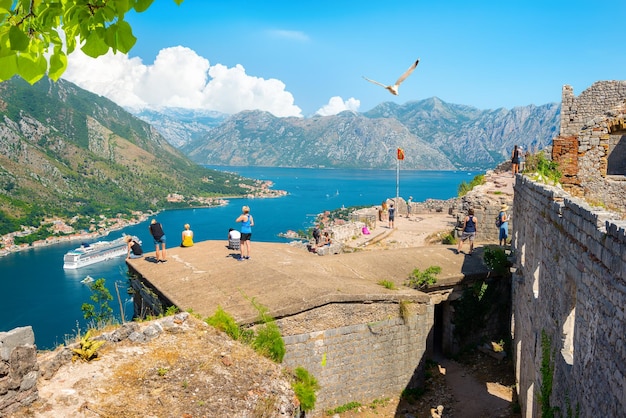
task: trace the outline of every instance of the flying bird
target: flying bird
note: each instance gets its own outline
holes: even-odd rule
[[[383,87],[389,91],[392,95],[398,95],[398,89],[401,83],[414,71],[417,66],[419,62],[419,57],[408,69],[405,73],[400,76],[394,85],[386,85],[382,83],[367,78],[363,76],[364,79],[370,82],[378,85]]]

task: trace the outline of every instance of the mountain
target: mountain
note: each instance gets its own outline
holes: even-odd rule
[[[278,118],[267,112],[259,111],[244,111],[232,116],[219,126],[211,130],[205,138],[195,140],[181,148],[192,160],[202,164],[219,165],[238,165],[300,167],[384,168],[394,168],[396,164],[396,147],[405,148],[406,158],[402,166],[406,168],[422,167],[428,169],[453,170],[454,166],[444,154],[410,132],[407,127],[394,118],[374,119],[355,112],[346,111],[334,116],[318,116],[310,118]]]
[[[528,150],[541,149],[550,144],[553,137],[558,136],[560,119],[560,105],[555,103],[538,106],[532,105],[510,109],[480,110],[473,107],[446,103],[440,99],[435,97],[398,106],[392,103],[384,103],[363,114],[371,118],[396,118],[414,134],[445,154],[458,168],[490,168],[509,158],[515,143]]]
[[[131,211],[206,204],[208,198],[220,195],[243,195],[250,192],[256,183],[233,175],[203,168],[194,163],[166,141],[156,130],[107,99],[88,92],[64,80],[56,82],[44,79],[32,86],[18,78],[0,83],[0,214],[1,234],[21,225],[38,225],[42,217],[50,215],[63,216],[127,213]]]
[[[555,103],[538,106],[532,105],[510,109],[482,110],[470,106],[450,104],[434,97],[420,101],[410,102],[403,105],[386,102],[364,113],[346,111],[334,116],[317,116],[310,118],[278,118],[263,111],[245,111],[232,116],[219,125],[207,131],[205,136],[194,139],[182,146],[181,150],[195,162],[212,165],[244,165],[298,167],[375,168],[396,168],[396,147],[404,148],[406,158],[402,163],[404,169],[472,170],[492,168],[510,157],[511,148],[516,144],[530,150],[543,149],[558,134],[560,105]]]
[[[229,116],[215,111],[193,109],[171,108],[164,108],[159,110],[149,109],[143,109],[135,111],[133,109],[129,109],[135,116],[151,125],[168,140],[170,144],[180,148],[186,144],[194,140],[205,136],[208,131],[222,123]]]

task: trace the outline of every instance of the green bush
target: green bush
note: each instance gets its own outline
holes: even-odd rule
[[[484,248],[484,261],[488,268],[498,274],[504,276],[508,276],[510,273],[510,268],[511,264],[509,261],[505,252],[503,248],[492,246],[488,246]]]
[[[442,269],[438,266],[430,266],[423,272],[416,268],[412,272],[408,280],[407,286],[418,289],[424,288],[428,285],[436,284],[437,280],[436,275],[440,273]]]
[[[320,388],[318,383],[314,376],[310,374],[307,370],[301,367],[297,367],[294,372],[295,374],[295,382],[291,384],[295,394],[300,403],[300,406],[303,411],[310,411],[314,409],[316,400],[316,393]]]
[[[463,181],[462,181],[458,187],[458,196],[461,197],[465,195],[475,187],[479,185],[481,185],[485,183],[485,178],[483,174],[481,174],[476,176],[471,180],[469,184],[467,182]]]
[[[214,315],[206,319],[206,323],[224,332],[232,338],[232,339],[237,340],[240,338],[241,332],[240,328],[237,324],[233,317],[227,313],[219,305]]]
[[[278,363],[281,363],[284,357],[286,350],[284,342],[281,335],[280,330],[273,320],[260,326],[252,344],[253,348],[259,353],[269,358]]]

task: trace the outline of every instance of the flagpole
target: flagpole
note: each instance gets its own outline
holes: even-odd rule
[[[396,199],[395,204],[396,210],[398,210],[399,194],[399,168],[400,160],[401,159],[397,158],[397,162],[396,179]]]

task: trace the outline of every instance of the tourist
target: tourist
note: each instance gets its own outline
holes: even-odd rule
[[[394,228],[395,212],[394,204],[392,203],[391,203],[389,208],[388,213],[389,228],[392,229]]]
[[[247,206],[242,206],[242,213],[236,220],[236,222],[241,222],[242,224],[241,228],[240,249],[240,261],[250,258],[250,243],[252,232],[252,227],[254,226],[254,222],[253,218],[250,214],[250,208]]]
[[[388,207],[387,202],[385,199],[381,204],[381,212],[380,221],[383,221],[384,219],[387,215]]]
[[[312,235],[315,241],[315,246],[319,245],[321,237],[321,233],[319,227],[317,225],[313,228]]]
[[[325,231],[318,246],[320,247],[323,246],[327,245],[330,246],[332,242],[328,231]]]
[[[508,217],[505,210],[508,210],[508,206],[506,204],[502,204],[500,210],[498,217],[499,231],[499,245],[505,247],[508,236]]]
[[[154,240],[155,248],[156,263],[163,263],[167,262],[166,249],[166,237],[162,226],[156,219],[152,219],[151,223],[149,226],[149,230]]]
[[[192,230],[190,230],[190,226],[189,224],[185,224],[184,226],[184,230],[182,232],[181,243],[181,247],[189,247],[193,246],[193,239],[194,235]]]
[[[520,157],[520,150],[517,145],[515,145],[511,155],[512,169],[513,176],[514,176],[519,173]]]
[[[141,246],[139,242],[129,235],[124,236],[124,240],[127,244],[127,255],[126,259],[134,259],[143,257],[143,251]]]
[[[241,233],[235,229],[233,228],[229,228],[228,235],[228,244],[227,248],[233,250],[240,250],[240,243]]]
[[[461,247],[465,240],[469,239],[470,243],[470,249],[468,255],[472,255],[477,228],[477,220],[474,214],[474,210],[470,208],[468,211],[468,214],[465,218],[463,222],[462,233],[458,243],[458,247],[456,253],[457,254],[461,252]]]
[[[410,218],[411,212],[411,206],[413,199],[413,198],[411,195],[407,201],[407,218]]]

